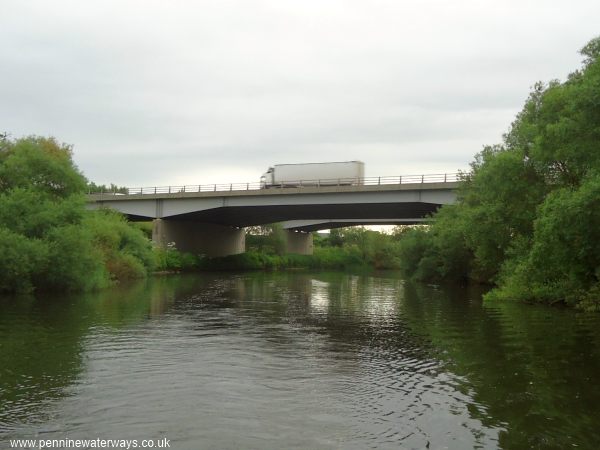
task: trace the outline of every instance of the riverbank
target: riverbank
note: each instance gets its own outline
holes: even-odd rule
[[[222,257],[195,257],[189,254],[171,255],[169,264],[160,271],[248,271],[265,270],[263,271],[294,269],[350,269],[391,270],[398,269],[397,265],[386,265],[380,264],[376,266],[370,261],[363,258],[359,249],[354,247],[346,248],[322,248],[316,247],[313,255],[285,254],[279,255],[260,252],[250,250],[244,253]]]

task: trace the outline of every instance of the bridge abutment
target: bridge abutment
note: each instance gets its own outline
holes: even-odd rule
[[[215,224],[163,219],[153,219],[153,225],[152,240],[159,246],[165,248],[172,242],[178,250],[195,254],[202,254],[211,257],[226,256],[245,252],[245,234],[244,229]]]
[[[287,230],[285,230],[286,236],[286,249],[287,253],[293,253],[307,255],[313,255],[313,237],[312,233],[302,232],[298,232]]]

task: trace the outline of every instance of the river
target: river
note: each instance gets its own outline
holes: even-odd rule
[[[600,315],[535,305],[483,303],[480,290],[411,284],[393,273],[363,275],[294,271],[270,273],[208,273],[159,277],[92,294],[0,298],[0,447],[8,447],[9,439],[153,439],[168,438],[172,449],[207,449],[526,448],[600,448]]]

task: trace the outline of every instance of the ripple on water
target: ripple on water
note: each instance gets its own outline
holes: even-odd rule
[[[99,297],[65,302],[48,311],[34,302],[28,307],[12,305],[0,319],[3,367],[0,413],[0,432],[3,436],[88,437],[150,438],[166,436],[179,448],[457,448],[517,447],[534,442],[571,443],[558,435],[577,434],[582,436],[595,419],[597,391],[589,392],[589,406],[568,398],[590,382],[598,356],[597,322],[577,316],[486,306],[469,298],[466,292],[450,295],[439,289],[414,287],[393,277],[365,277],[340,274],[275,274],[211,275],[163,279],[136,290],[119,291],[119,299]],[[547,397],[573,412],[557,425],[557,413],[548,406]],[[562,337],[554,342],[556,352],[548,351],[548,329],[557,330]],[[554,386],[553,391],[543,390],[542,383]]]

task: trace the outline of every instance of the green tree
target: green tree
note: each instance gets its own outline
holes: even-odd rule
[[[599,229],[597,181],[600,167],[600,37],[588,43],[582,50],[585,60],[582,68],[571,74],[565,82],[537,83],[500,145],[485,147],[476,157],[460,186],[456,205],[443,207],[433,217],[428,230],[412,230],[398,235],[402,267],[411,275],[421,279],[458,279],[466,276],[476,281],[497,283],[500,287],[487,298],[509,298],[550,302],[564,302],[592,309],[597,308],[599,294],[598,279]]]
[[[328,242],[329,240],[329,245],[335,247],[340,247],[344,244],[343,232],[341,228],[335,228],[330,230],[329,237]]]
[[[86,180],[73,163],[72,156],[72,148],[65,144],[60,144],[53,138],[47,138],[34,136],[28,138],[20,139],[14,142],[6,140],[0,148],[0,193],[16,188],[24,188],[57,197],[65,198],[71,195],[84,193],[86,185]]]
[[[563,302],[584,307],[588,309],[600,310],[600,226],[600,175],[590,175],[578,189],[563,188],[555,191],[549,195],[539,209],[538,217],[535,222],[535,230],[532,244],[524,255],[507,262],[499,288],[488,297],[506,299],[517,298],[529,301]]]
[[[71,148],[51,138],[29,137],[14,141],[4,138],[0,141],[0,251],[3,256],[0,265],[0,291],[23,291],[37,288],[67,290],[93,289],[106,286],[113,280],[142,276],[155,265],[150,243],[140,230],[129,226],[119,214],[102,211],[96,212],[86,211],[84,194],[87,182],[73,163]]]
[[[49,251],[48,245],[40,239],[29,239],[22,235],[11,231],[4,227],[0,226],[0,265],[0,292],[5,291],[13,292],[18,291],[27,291],[32,289],[35,284],[35,275],[42,272],[47,266],[47,255]]]
[[[280,224],[276,223],[250,227],[246,228],[246,244],[248,248],[259,252],[263,252],[268,254],[281,255],[286,254],[286,239],[285,232]]]
[[[509,148],[523,150],[538,172],[545,177],[547,183],[552,186],[577,186],[591,169],[600,165],[600,153],[597,148],[600,137],[600,62],[599,57],[600,37],[589,42],[581,51],[585,59],[583,68],[573,72],[563,84],[556,80],[547,84],[537,83],[523,110],[517,117],[505,139]]]
[[[81,225],[90,233],[90,239],[98,253],[100,258],[112,279],[125,279],[143,277],[147,275],[148,270],[152,270],[156,265],[156,257],[150,241],[139,228],[129,224],[122,215],[114,211],[104,209],[88,213]]]
[[[468,176],[460,189],[456,225],[448,221],[435,227],[462,228],[467,247],[472,251],[474,257],[472,277],[481,281],[494,281],[513,241],[522,237],[527,238],[531,236],[536,207],[543,200],[545,189],[543,181],[538,175],[521,150],[507,150],[501,147],[486,147],[476,158],[472,166],[472,173]]]

